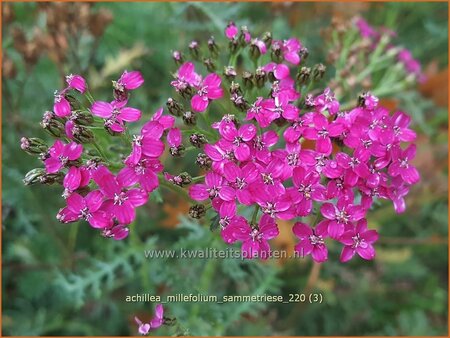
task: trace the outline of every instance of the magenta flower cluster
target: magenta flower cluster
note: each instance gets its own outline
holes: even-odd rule
[[[84,219],[105,236],[120,240],[128,235],[128,225],[135,220],[137,208],[147,203],[149,196],[160,184],[177,191],[187,185],[190,199],[200,203],[190,209],[191,217],[200,218],[208,212],[212,213],[226,243],[242,242],[242,253],[248,258],[267,258],[271,255],[269,241],[279,235],[277,220],[294,220],[293,233],[299,241],[295,248],[301,256],[311,255],[317,263],[328,260],[328,245],[335,240],[342,248],[341,261],[348,261],[356,254],[367,260],[374,258],[377,231],[368,229],[366,217],[376,199],[392,200],[395,211],[401,214],[405,209],[405,198],[411,186],[419,182],[419,173],[412,163],[416,153],[415,132],[410,128],[411,117],[402,111],[391,112],[379,104],[379,99],[369,92],[362,93],[351,109],[342,109],[344,105],[327,85],[317,86],[326,68],[320,64],[311,69],[304,66],[309,50],[297,39],[275,40],[268,32],[261,37],[253,37],[245,26],[239,29],[231,22],[225,29],[229,60],[222,73],[217,72],[221,49],[212,36],[208,41],[207,57],[196,40],[188,45],[193,60],[187,60],[179,50],[172,53],[178,67],[170,84],[177,94],[166,102],[170,115],[164,115],[161,107],[143,126],[139,135],[130,136],[126,124],[137,121],[143,116],[139,109],[129,106],[130,92],[140,87],[144,81],[139,71],[125,72],[113,85],[114,100],[107,102],[93,99],[83,78],[78,75],[68,75],[66,88],[56,93],[53,111],[44,113],[43,127],[58,138],[50,149],[36,139],[22,138],[22,148],[29,153],[38,154],[44,162],[46,173],[39,171],[26,174],[30,183],[38,177],[44,183],[59,181],[63,186],[67,206],[60,210],[57,217],[63,224]],[[167,147],[172,156],[179,157],[192,150],[199,151],[196,162],[202,170],[200,176],[194,177],[185,172],[175,176],[164,171],[160,158]],[[126,140],[128,151],[118,162],[110,161],[96,142],[95,128]],[[238,70],[237,62],[246,50],[254,66],[253,72]],[[358,21],[358,26],[363,36],[378,41],[380,36],[366,22]],[[83,95],[90,103],[90,108],[83,108],[73,94]],[[139,323],[142,331],[148,332],[152,324]],[[188,135],[190,145],[183,142],[182,134]],[[177,117],[185,126],[176,127]],[[203,128],[196,124],[202,118]]]

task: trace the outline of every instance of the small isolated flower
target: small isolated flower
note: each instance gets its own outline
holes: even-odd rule
[[[221,87],[221,77],[213,72],[205,77],[203,81],[198,85],[198,89],[197,94],[192,97],[191,101],[192,109],[196,112],[202,112],[206,110],[209,104],[210,100],[220,99],[223,95],[223,91]]]
[[[267,215],[263,215],[258,225],[250,225],[244,218],[238,217],[230,223],[226,229],[236,241],[242,241],[242,253],[244,258],[257,258],[266,259],[270,257],[270,247],[267,241],[274,238],[280,233],[274,219]]]
[[[171,82],[171,84],[177,92],[182,92],[182,93],[190,87],[195,87],[199,85],[201,81],[201,76],[195,72],[195,65],[191,62],[187,62],[181,65],[176,74],[176,79]]]
[[[112,224],[114,225],[104,228],[102,232],[102,236],[107,238],[111,238],[115,240],[122,240],[129,236],[129,229],[126,225],[120,224]]]
[[[280,48],[282,52],[284,59],[290,63],[294,65],[298,65],[299,64],[301,60],[300,59],[299,52],[301,48],[301,44],[298,39],[294,38],[290,38],[290,39],[282,41],[280,40],[273,40],[272,44],[276,48]]]
[[[56,140],[53,146],[49,150],[50,157],[44,161],[47,173],[55,173],[62,169],[63,167],[67,165],[68,161],[74,161],[78,159],[81,155],[83,149],[82,145],[72,142],[68,144],[64,144],[61,140]]]
[[[105,126],[116,132],[123,132],[125,129],[124,122],[134,122],[140,119],[141,115],[141,111],[135,108],[128,107],[124,107],[124,103],[120,102],[114,101],[110,103],[101,101],[97,101],[93,103],[91,108],[92,114],[100,117],[105,119]]]
[[[155,315],[152,320],[148,323],[143,323],[138,317],[134,317],[134,319],[138,326],[138,332],[142,335],[148,335],[148,334],[152,329],[156,329],[163,325],[164,321],[163,317],[164,311],[162,304],[158,304],[156,307],[155,311]]]
[[[366,219],[362,219],[356,223],[356,227],[353,228],[345,232],[338,240],[345,245],[341,253],[340,259],[342,262],[346,262],[350,260],[356,253],[362,258],[366,260],[370,260],[374,259],[376,252],[372,244],[378,240],[378,234],[376,230],[367,230],[367,223]]]
[[[74,89],[83,94],[86,90],[86,88],[87,88],[85,79],[81,76],[79,75],[75,75],[71,74],[67,76],[66,77],[66,81],[70,89]]]
[[[324,222],[319,223],[314,229],[310,227],[304,223],[300,222],[294,223],[293,232],[296,237],[300,239],[299,243],[295,245],[295,252],[301,256],[299,257],[304,257],[310,254],[315,262],[322,263],[328,259],[328,250],[324,242],[324,238],[328,237],[327,227]]]
[[[65,97],[64,92],[60,92],[56,91],[54,95],[54,103],[53,110],[55,114],[59,117],[65,117],[71,114],[71,107],[69,102]]]

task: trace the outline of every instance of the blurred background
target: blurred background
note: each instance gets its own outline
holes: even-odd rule
[[[167,295],[186,293],[217,295],[250,295],[319,292],[325,297],[322,304],[286,304],[240,303],[219,305],[210,303],[171,303],[166,306],[166,316],[176,318],[174,326],[162,328],[152,334],[165,335],[447,335],[448,243],[447,141],[448,137],[448,9],[446,3],[207,3],[38,3],[2,3],[3,40],[2,91],[2,183],[2,285],[2,335],[137,335],[133,318],[150,319],[155,304],[125,302],[125,296],[144,293]],[[41,164],[20,150],[21,136],[37,136],[49,140],[39,125],[43,112],[53,106],[53,90],[62,87],[65,74],[84,74],[94,94],[105,99],[110,96],[110,81],[117,78],[125,68],[141,70],[147,82],[133,94],[134,105],[144,110],[144,121],[171,95],[169,82],[176,67],[171,57],[171,50],[182,49],[194,38],[221,37],[228,20],[248,25],[251,31],[260,34],[269,29],[276,38],[298,37],[309,49],[311,61],[325,63],[328,56],[323,34],[332,22],[347,22],[358,14],[371,24],[384,26],[397,32],[396,43],[408,48],[422,65],[427,81],[398,95],[384,98],[381,103],[392,109],[402,109],[413,116],[413,128],[418,131],[418,154],[415,162],[423,177],[406,198],[407,212],[396,216],[391,203],[384,203],[368,216],[370,226],[380,231],[376,260],[370,262],[354,259],[345,265],[338,262],[339,247],[331,248],[329,261],[319,266],[306,259],[261,262],[233,260],[206,260],[144,259],[144,249],[226,248],[218,233],[210,231],[208,226],[184,217],[190,205],[175,195],[164,194],[165,204],[156,193],[152,202],[142,208],[128,239],[119,243],[102,237],[85,223],[64,225],[57,222],[55,215],[63,203],[60,188],[44,186],[25,187],[21,181],[26,172]],[[289,224],[280,223],[281,234],[271,245],[292,252],[295,242]]]

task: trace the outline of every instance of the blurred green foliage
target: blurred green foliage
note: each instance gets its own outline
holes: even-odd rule
[[[25,65],[7,30],[19,26],[30,38],[37,26],[45,30],[46,19],[33,3],[17,3],[12,6],[15,16],[3,29],[3,53],[13,61],[18,73],[14,79],[3,78],[2,135],[3,148],[2,227],[3,262],[2,297],[4,335],[122,335],[137,334],[133,316],[152,312],[155,304],[125,303],[125,295],[148,293],[154,294],[201,293],[213,295],[289,294],[303,292],[313,266],[309,260],[290,260],[282,264],[234,260],[205,260],[145,259],[144,249],[225,248],[218,234],[191,220],[182,218],[177,228],[166,228],[159,225],[167,216],[158,200],[144,207],[133,227],[131,237],[119,243],[99,237],[86,223],[66,225],[59,224],[54,216],[63,203],[58,188],[44,186],[23,187],[22,176],[39,162],[20,151],[20,136],[44,136],[39,124],[43,112],[52,106],[53,90],[62,86],[62,71],[72,74],[86,67],[88,82],[95,84],[96,98],[110,98],[110,80],[117,78],[123,68],[142,70],[146,84],[133,97],[135,106],[143,108],[145,120],[170,96],[169,80],[176,69],[169,51],[185,48],[191,39],[221,35],[228,20],[248,25],[253,32],[272,31],[274,36],[285,38],[295,34],[310,50],[310,58],[315,62],[324,62],[327,57],[320,31],[329,25],[334,16],[360,14],[372,23],[394,29],[398,34],[397,41],[411,49],[424,66],[436,61],[440,69],[446,69],[448,56],[447,3],[309,4],[231,3],[97,3],[92,10],[109,9],[114,18],[100,39],[92,59],[86,55],[94,48],[90,39],[82,39],[76,52],[81,62],[69,57],[59,66],[44,54],[31,69]],[[318,277],[313,281],[312,290],[323,294],[323,304],[275,304],[253,303],[220,304],[206,303],[173,303],[166,306],[167,316],[176,318],[176,325],[158,330],[155,334],[231,335],[443,335],[447,333],[447,291],[448,287],[447,232],[448,213],[447,182],[447,107],[440,107],[415,89],[395,98],[399,107],[414,116],[414,128],[420,132],[418,165],[422,175],[422,184],[412,190],[407,199],[408,211],[396,216],[391,205],[383,204],[369,216],[370,225],[380,231],[381,239],[377,246],[378,258],[368,264],[357,259],[347,264],[338,263],[339,249],[332,246],[329,261],[321,266]]]

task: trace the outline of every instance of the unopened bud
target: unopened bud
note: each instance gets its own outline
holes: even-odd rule
[[[213,60],[210,58],[205,58],[203,61],[204,64],[209,72],[214,72],[216,71],[216,67]]]
[[[72,111],[81,109],[81,105],[79,101],[72,95],[66,93],[65,96],[65,97],[68,101],[70,105]]]
[[[179,157],[183,156],[185,152],[185,148],[184,145],[181,145],[177,147],[171,147],[170,146],[169,151],[171,155],[171,156],[175,157]]]
[[[309,55],[309,51],[306,47],[302,47],[299,52],[300,59],[302,62],[306,60],[307,59]]]
[[[44,113],[42,121],[40,123],[41,127],[53,136],[58,138],[65,134],[65,130],[64,125],[56,116],[56,115],[49,111],[48,111]]]
[[[31,155],[39,155],[43,153],[47,153],[48,147],[42,139],[38,138],[32,138],[22,137],[21,140],[21,149],[25,151],[27,153]]]
[[[244,112],[245,111],[249,109],[249,105],[248,103],[243,96],[236,93],[232,93],[230,99],[237,108]]]
[[[73,137],[76,142],[85,144],[88,143],[93,143],[94,139],[95,139],[94,135],[91,130],[79,125],[75,125],[72,131]]]
[[[326,68],[323,64],[319,63],[314,66],[312,71],[313,77],[315,80],[320,79],[322,79],[325,73],[326,69]]]
[[[297,75],[297,79],[298,83],[302,85],[306,83],[307,83],[310,78],[311,72],[311,68],[307,67],[301,67],[301,68],[298,74]]]
[[[249,32],[247,26],[242,26],[241,29],[240,34],[238,38],[238,41],[241,46],[246,46],[249,42],[250,44],[251,36]]]
[[[230,54],[234,54],[238,51],[239,47],[239,43],[238,41],[233,39],[229,43],[229,48]]]
[[[225,66],[224,69],[223,73],[226,78],[230,81],[234,80],[237,74],[235,68],[231,66]]]
[[[248,89],[252,89],[254,85],[253,82],[253,74],[247,71],[244,71],[242,75],[243,83],[245,88]]]
[[[184,123],[187,125],[195,125],[196,123],[196,117],[195,113],[191,112],[192,111],[188,111],[184,113],[183,114],[182,118]]]
[[[41,184],[45,184],[50,185],[55,183],[62,184],[64,178],[64,174],[60,173],[48,174],[44,168],[35,168],[28,172],[25,176],[22,182],[26,185],[31,185],[40,183]]]
[[[272,43],[271,50],[271,58],[274,62],[279,63],[281,63],[283,60],[282,50],[282,46],[280,41],[275,41]]]
[[[94,120],[93,115],[87,112],[81,111],[73,111],[70,117],[71,121],[72,120],[77,124],[86,126],[91,125],[93,124]]]
[[[181,52],[179,51],[173,51],[172,53],[172,57],[176,64],[179,65],[183,64],[184,60],[184,58]]]
[[[128,98],[128,92],[127,90],[120,82],[116,81],[112,81],[113,91],[113,95],[116,101],[121,102],[126,101]]]
[[[198,42],[194,40],[189,43],[189,47],[188,45],[191,54],[194,59],[198,60],[200,55],[200,46]]]
[[[196,205],[191,206],[189,210],[189,215],[193,218],[195,219],[199,219],[205,216],[206,212],[206,210],[205,206],[200,204],[196,204]]]
[[[189,140],[192,145],[197,148],[201,148],[208,142],[206,138],[203,134],[195,133],[191,135],[190,134]]]
[[[184,109],[183,105],[174,99],[172,98],[168,98],[166,104],[167,107],[169,112],[173,115],[176,116],[182,116],[184,111]]]
[[[267,80],[267,74],[262,67],[258,67],[256,70],[255,75],[255,82],[257,87],[260,88],[264,87],[265,84]]]
[[[202,169],[203,169],[207,170],[211,168],[212,162],[212,161],[207,155],[203,153],[199,153],[197,156],[195,163]]]
[[[268,47],[271,45],[272,41],[272,36],[271,32],[265,32],[262,37],[262,40],[266,45]]]
[[[217,45],[213,36],[211,36],[208,40],[208,48],[210,52],[213,57],[217,57],[218,55],[219,50],[218,45]]]
[[[239,83],[233,81],[230,86],[230,90],[229,88],[230,94],[242,94],[242,91],[241,91]]]

